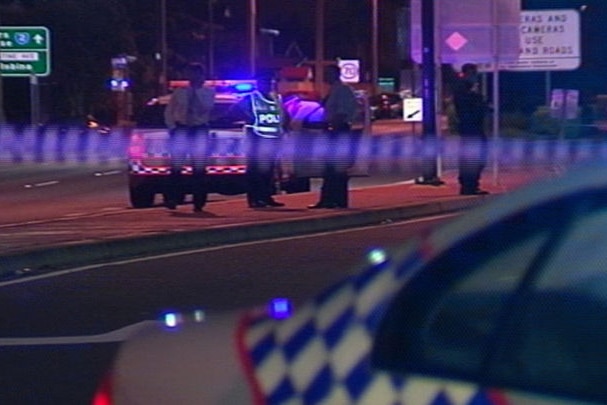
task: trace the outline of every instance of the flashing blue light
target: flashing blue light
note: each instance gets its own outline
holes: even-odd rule
[[[248,92],[254,90],[254,85],[250,83],[239,83],[234,85],[234,89],[238,92]]]
[[[129,81],[125,79],[111,79],[109,83],[112,90],[123,90],[129,87],[130,85]]]
[[[173,328],[177,327],[180,322],[180,318],[181,318],[179,314],[173,312],[169,312],[169,313],[164,314],[164,322],[165,326],[169,328]]]
[[[377,248],[370,251],[367,256],[368,261],[373,265],[378,265],[383,263],[387,261],[388,260],[388,256],[386,251],[382,249],[378,248]]]
[[[290,300],[285,298],[276,298],[271,301],[269,307],[269,315],[276,319],[285,319],[291,316],[292,312],[292,306]]]

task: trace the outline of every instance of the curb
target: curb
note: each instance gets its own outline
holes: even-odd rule
[[[108,261],[128,260],[147,256],[174,253],[187,250],[272,239],[304,235],[379,224],[394,221],[399,221],[466,210],[478,206],[499,195],[489,195],[470,198],[455,197],[398,207],[374,209],[351,210],[341,212],[333,211],[330,216],[318,218],[271,222],[249,225],[231,225],[217,228],[141,237],[139,238],[111,240],[97,243],[66,245],[20,253],[3,257],[0,263],[0,281],[6,281],[17,278],[36,276],[69,268],[98,264]]]

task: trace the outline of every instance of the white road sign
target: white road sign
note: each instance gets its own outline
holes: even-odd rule
[[[405,98],[403,101],[403,120],[406,122],[423,122],[423,98]]]
[[[500,63],[500,70],[529,71],[573,70],[579,68],[581,61],[580,20],[579,11],[572,9],[556,9],[552,10],[521,11],[520,38],[520,55],[517,61]]]
[[[466,63],[488,63],[494,60],[497,53],[499,60],[514,60],[518,57],[520,6],[520,0],[442,0],[434,2],[436,16],[435,27],[435,35],[437,43],[437,55],[443,63],[461,64]],[[422,63],[422,36],[421,13],[422,0],[411,0],[411,56],[415,62]]]
[[[338,65],[341,71],[341,81],[348,83],[356,83],[360,82],[360,60],[338,60]]]

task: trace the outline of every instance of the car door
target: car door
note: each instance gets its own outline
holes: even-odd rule
[[[607,396],[606,380],[607,366],[605,353],[607,309],[607,250],[598,246],[607,241],[603,231],[607,225],[606,192],[599,189],[570,195],[522,210],[460,239],[443,254],[433,260],[400,291],[388,310],[375,337],[372,358],[374,366],[408,378],[408,404],[556,404],[605,403]]]

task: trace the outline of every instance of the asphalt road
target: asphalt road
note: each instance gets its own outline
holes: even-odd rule
[[[291,298],[296,305],[336,281],[360,269],[370,249],[383,248],[390,252],[402,245],[405,241],[449,219],[440,217],[346,231],[207,249],[199,251],[121,263],[108,264],[61,274],[50,274],[47,278],[0,284],[0,337],[0,403],[31,405],[87,403],[97,382],[107,368],[121,335],[114,330],[157,317],[162,311],[202,309],[209,313],[259,305],[276,296]]]
[[[108,161],[100,162],[94,160],[84,162],[47,160],[40,162],[28,160],[21,163],[15,163],[8,160],[0,160],[0,207],[11,208],[0,210],[0,226],[15,225],[20,223],[77,216],[92,212],[113,212],[129,208],[127,181],[126,161],[118,157]],[[371,165],[371,176],[363,178],[355,178],[351,180],[351,187],[390,183],[417,176],[416,162],[412,161],[403,161],[396,167],[385,165],[380,161],[374,160]],[[384,120],[373,123],[373,132],[376,136],[376,153],[387,154],[402,142],[402,136],[411,131],[411,125],[397,120]],[[230,196],[212,195],[213,200],[243,198],[243,196]],[[156,202],[160,203],[159,195]],[[315,180],[316,188],[319,182]]]

